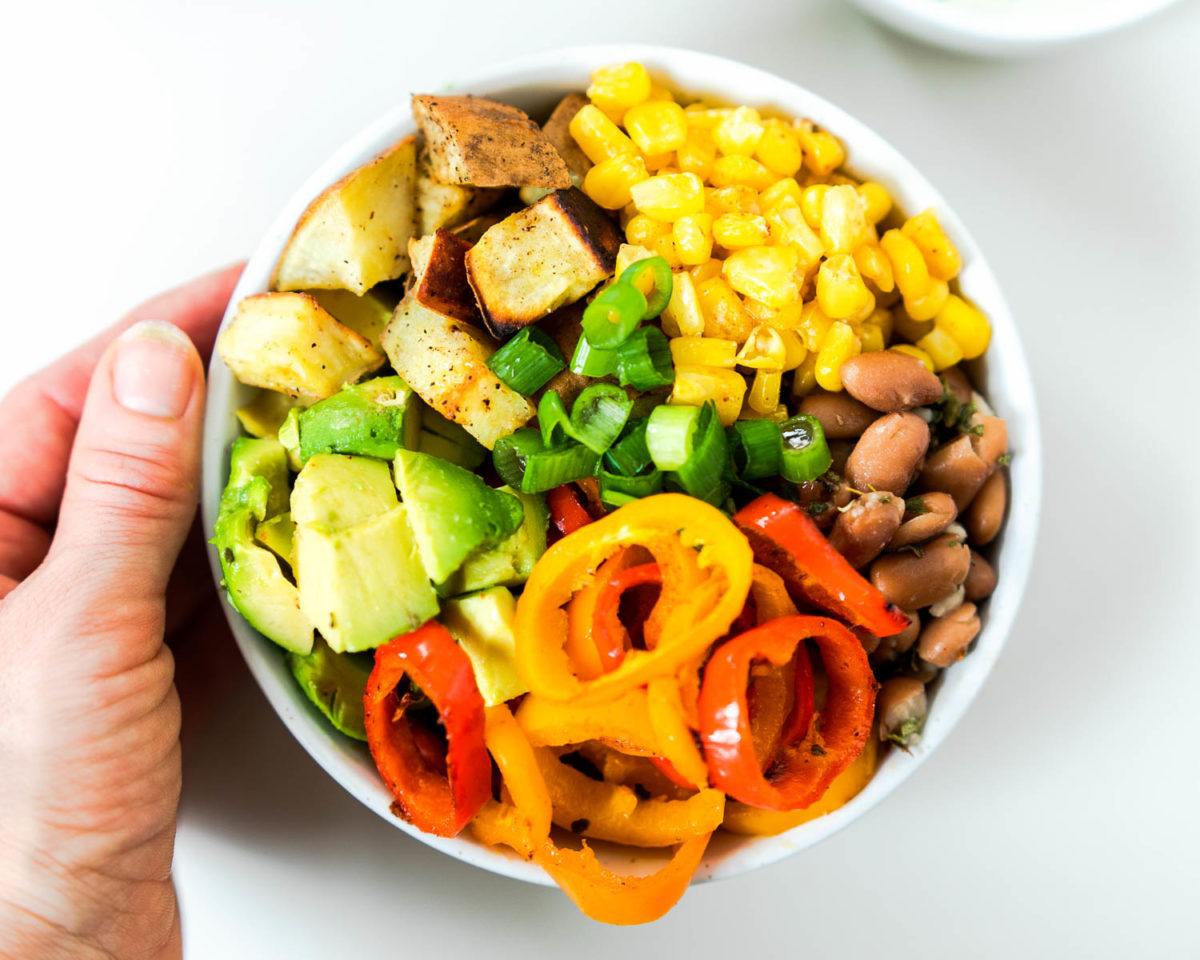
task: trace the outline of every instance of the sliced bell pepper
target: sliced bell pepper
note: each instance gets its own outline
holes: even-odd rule
[[[751,541],[756,561],[781,575],[789,587],[814,605],[830,612],[880,637],[894,636],[909,625],[908,618],[876,588],[859,574],[830,543],[800,506],[772,494],[765,494],[738,511],[733,519]]]
[[[661,584],[662,576],[656,563],[647,563],[621,570],[601,581],[596,602],[595,620],[593,630],[593,640],[605,672],[615,669],[624,659],[629,636],[619,617],[621,598],[626,591],[636,586],[647,584]]]
[[[661,754],[657,738],[651,723],[646,690],[642,687],[626,691],[600,708],[570,702],[554,701],[532,694],[525,697],[516,713],[516,720],[531,744],[536,747],[575,744],[594,739],[629,755],[648,757]]]
[[[772,620],[720,645],[707,664],[700,696],[700,730],[712,784],[743,803],[767,809],[790,810],[807,807],[819,799],[836,776],[856,759],[869,736],[873,717],[876,685],[866,654],[856,636],[840,623],[824,617],[798,616]],[[805,639],[813,639],[820,651],[828,680],[825,702],[803,741],[782,745],[766,775],[756,758],[747,699],[747,686],[752,661],[763,660],[778,667],[789,662]]]
[[[648,715],[661,756],[652,759],[661,771],[679,785],[696,789],[707,785],[707,765],[688,724],[678,681],[676,677],[655,677],[646,687]]]
[[[550,490],[547,495],[547,503],[550,513],[551,521],[560,534],[566,535],[592,522],[592,518],[583,506],[571,484],[564,484]]]
[[[364,723],[370,752],[380,773],[395,798],[398,812],[421,830],[441,836],[456,836],[490,796],[491,764],[485,744],[484,706],[469,659],[444,627],[433,621],[413,632],[394,639],[377,650],[364,695]],[[439,768],[440,757],[429,757],[430,744],[421,737],[396,689],[407,675],[427,695],[437,709],[446,740],[444,773]]]
[[[500,704],[486,709],[485,722],[485,740],[487,748],[499,768],[504,785],[511,797],[512,803],[529,822],[529,839],[536,844],[548,836],[552,820],[552,804],[534,750],[506,703]]]

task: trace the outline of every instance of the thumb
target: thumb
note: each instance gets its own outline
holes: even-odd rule
[[[63,501],[49,559],[95,599],[98,590],[117,606],[148,601],[161,605],[170,573],[195,514],[199,471],[204,372],[197,351],[183,331],[166,322],[144,321],[130,328],[107,349],[92,377],[71,455]]]

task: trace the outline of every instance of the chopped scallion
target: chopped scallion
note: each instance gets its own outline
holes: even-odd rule
[[[617,351],[597,348],[591,345],[585,336],[581,335],[571,359],[570,370],[576,374],[599,378],[614,374],[617,369]]]
[[[723,477],[728,458],[728,448],[725,435],[713,401],[707,401],[701,409],[696,425],[691,453],[686,460],[674,473],[672,479],[688,494],[715,505],[723,503],[730,491]]]
[[[644,417],[628,422],[621,436],[607,451],[604,458],[607,469],[627,477],[636,476],[653,467],[653,461],[646,443],[646,434],[648,419]]]
[[[533,326],[526,326],[487,359],[487,365],[497,377],[513,390],[524,395],[531,395],[566,367],[566,361],[557,344],[544,332]]]
[[[728,431],[733,463],[739,476],[744,479],[755,479],[779,475],[783,450],[783,441],[779,425],[774,420],[765,419],[737,420]]]
[[[633,404],[624,390],[614,384],[601,384],[590,385],[582,391],[573,403],[570,418],[570,428],[572,436],[595,453],[601,454],[608,450],[620,435],[628,419]]]
[[[780,426],[783,446],[780,474],[786,479],[793,482],[803,482],[813,480],[825,473],[832,465],[832,457],[820,422],[814,416],[799,414],[786,421]]]
[[[643,318],[647,319],[657,317],[669,303],[673,289],[673,278],[670,266],[664,258],[657,256],[637,260],[623,271],[618,282],[633,286],[643,294],[646,300],[646,307]]]
[[[638,288],[626,283],[616,282],[603,289],[587,306],[582,317],[582,325],[584,336],[591,345],[603,349],[615,349],[631,334],[646,314],[646,298]]]
[[[617,349],[617,371],[621,385],[629,385],[639,390],[647,390],[671,385],[674,379],[674,367],[667,337],[657,327],[642,327],[633,332]]]
[[[686,462],[692,452],[692,438],[700,416],[701,407],[669,404],[655,408],[649,416],[646,437],[647,448],[656,467],[661,470],[676,470]]]

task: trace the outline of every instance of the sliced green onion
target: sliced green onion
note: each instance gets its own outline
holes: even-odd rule
[[[544,447],[551,448],[567,442],[574,437],[569,415],[558,391],[548,390],[543,395],[538,405],[537,412],[538,423]]]
[[[527,458],[545,449],[540,432],[534,428],[522,427],[496,441],[493,451],[493,464],[497,473],[507,485],[519,490],[525,473]]]
[[[620,383],[634,387],[639,390],[648,390],[672,384],[674,379],[674,367],[667,337],[657,327],[642,327],[632,333],[617,349],[617,370]]]
[[[661,492],[663,485],[663,474],[656,470],[643,476],[630,477],[617,474],[602,469],[598,476],[601,501],[618,507],[632,499],[638,499]]]
[[[594,475],[599,467],[599,457],[580,443],[570,443],[530,455],[526,461],[524,475],[519,489],[525,493],[545,492],[563,484]]]
[[[783,441],[779,425],[773,420],[765,419],[737,420],[728,431],[732,460],[739,476],[745,479],[753,479],[779,475],[783,451]]]
[[[607,451],[604,458],[607,468],[616,473],[629,477],[636,476],[653,467],[653,461],[646,443],[647,417],[628,422],[621,436]]]
[[[673,278],[670,266],[664,258],[656,256],[634,262],[622,272],[619,282],[631,285],[644,294],[647,304],[643,318],[648,319],[658,316],[669,303],[673,289]]]
[[[813,480],[825,473],[832,465],[832,457],[820,422],[814,416],[798,414],[785,421],[781,426],[783,449],[780,473],[786,479],[793,482],[803,482]]]
[[[647,305],[645,296],[635,286],[617,281],[604,289],[587,305],[582,318],[582,325],[584,336],[592,346],[604,349],[615,349],[631,334],[646,314]]]
[[[623,389],[613,384],[593,384],[582,391],[572,405],[570,424],[571,433],[574,438],[598,455],[604,453],[620,435],[628,419],[633,403]]]
[[[676,470],[686,462],[692,453],[692,439],[702,408],[688,405],[663,405],[654,409],[648,419],[646,438],[647,448],[656,467],[661,470]]]
[[[497,377],[513,390],[524,395],[531,395],[567,366],[566,361],[558,345],[543,331],[533,326],[527,326],[497,350],[487,361],[487,365]]]
[[[574,373],[598,378],[607,376],[616,372],[617,368],[617,350],[607,350],[594,347],[590,344],[585,336],[581,335],[571,359],[570,370]]]
[[[694,435],[692,452],[685,461],[674,473],[672,479],[688,494],[715,505],[722,504],[730,492],[723,476],[728,459],[728,448],[725,434],[713,402],[708,400],[701,409]]]

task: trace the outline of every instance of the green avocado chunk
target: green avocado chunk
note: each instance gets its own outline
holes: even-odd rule
[[[291,470],[299,472],[303,463],[300,458],[299,415],[303,412],[301,407],[293,407],[287,413],[277,432],[277,438],[286,451],[287,463]]]
[[[361,741],[366,741],[363,697],[372,665],[371,656],[364,654],[344,654],[335,652],[318,636],[310,654],[302,656],[294,653],[288,653],[288,662],[293,675],[309,699],[341,733]]]
[[[303,408],[307,403],[297,398],[272,390],[258,389],[253,400],[236,411],[236,415],[244,430],[251,436],[257,438],[275,437],[290,411],[297,407]]]
[[[505,487],[499,489],[514,494],[522,504],[524,515],[521,525],[511,536],[497,544],[478,549],[467,558],[455,574],[438,587],[442,596],[454,596],[498,585],[519,586],[527,580],[536,562],[546,550],[549,515],[543,494],[524,494]]]
[[[231,602],[247,621],[262,634],[290,651],[306,655],[313,647],[313,623],[302,609],[296,586],[285,577],[276,555],[255,541],[255,531],[260,524],[286,512],[288,499],[286,454],[281,444],[271,439],[239,438],[234,442],[231,455],[230,479],[220,501],[213,542],[220,558],[224,584]]]
[[[441,622],[455,638],[471,660],[477,685],[487,707],[499,704],[527,692],[528,688],[521,680],[516,667],[514,624],[516,604],[513,594],[503,586],[493,588],[449,601],[443,607]]]
[[[421,401],[399,376],[378,378],[347,387],[312,406],[299,415],[299,458],[302,463],[319,453],[337,453],[369,456],[390,460],[400,448],[416,449],[421,431]]]
[[[291,500],[291,515],[296,524],[295,553],[301,607],[335,653],[372,649],[398,635],[408,633],[438,613],[438,602],[422,562],[408,517],[408,508],[398,502],[387,464],[375,459],[321,453],[308,460],[297,478]]]
[[[294,554],[295,525],[288,511],[258,523],[255,533],[256,540],[269,549],[292,567],[295,567]]]
[[[428,406],[424,406],[421,412],[421,430],[417,450],[444,459],[471,470],[478,468],[488,457],[488,451],[461,426],[444,417]]]
[[[520,502],[512,495],[493,489],[471,471],[450,462],[415,451],[401,450],[396,454],[395,468],[396,483],[406,506],[423,563],[431,578],[438,584],[455,572],[470,553],[482,545],[500,542],[510,536],[521,523],[523,515]]]

